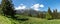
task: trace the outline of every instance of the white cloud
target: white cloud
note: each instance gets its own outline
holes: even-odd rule
[[[43,8],[45,6],[42,4],[35,4],[32,6],[30,7],[33,8],[35,10],[39,10],[39,8]]]
[[[21,6],[15,7],[15,10],[24,9],[26,8],[26,6],[22,4],[19,5]]]
[[[40,6],[41,8],[45,6],[43,5],[42,3]]]
[[[42,4],[34,4],[30,7],[33,9],[37,11],[40,9],[38,8],[43,8],[45,6]],[[25,4],[20,4],[20,6],[16,7],[15,6],[15,10],[24,9],[28,9],[27,6],[23,5]]]
[[[35,9],[33,10],[39,11],[39,9]]]
[[[32,8],[39,8],[39,4],[36,4],[31,7]]]

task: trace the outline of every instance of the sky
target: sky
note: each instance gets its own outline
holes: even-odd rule
[[[60,11],[60,0],[12,0],[14,5],[15,9],[20,9],[31,8],[38,11],[38,10],[43,11],[47,11],[49,6],[52,11],[54,10],[52,9],[58,9],[56,10]],[[1,0],[0,1],[1,3]]]

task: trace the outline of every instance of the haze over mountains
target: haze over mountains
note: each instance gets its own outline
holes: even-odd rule
[[[42,4],[36,3],[38,4],[35,4],[30,7],[27,6],[23,4],[21,4],[17,7],[15,7],[15,9],[17,12],[18,13],[26,13],[24,12],[29,13],[31,13],[29,12],[34,13],[44,12],[46,11],[40,11],[39,8],[43,8],[45,6]]]
[[[16,13],[24,15],[26,15],[30,14],[36,16],[41,13],[44,13],[45,15],[46,11],[37,11],[33,9],[29,8],[30,9],[25,8],[27,9],[17,9],[19,10],[15,9],[16,11]]]

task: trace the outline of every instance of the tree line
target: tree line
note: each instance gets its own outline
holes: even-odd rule
[[[38,17],[41,18],[53,19],[60,19],[60,13],[56,11],[58,10],[56,9],[52,11],[51,10],[49,6],[48,9],[47,13],[43,14],[45,13],[42,13],[38,14]]]

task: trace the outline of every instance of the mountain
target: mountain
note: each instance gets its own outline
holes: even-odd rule
[[[21,10],[16,10],[16,13],[19,14],[26,15],[30,14],[35,16],[40,13],[44,13],[45,15],[46,11],[38,11],[31,9],[19,9]]]

